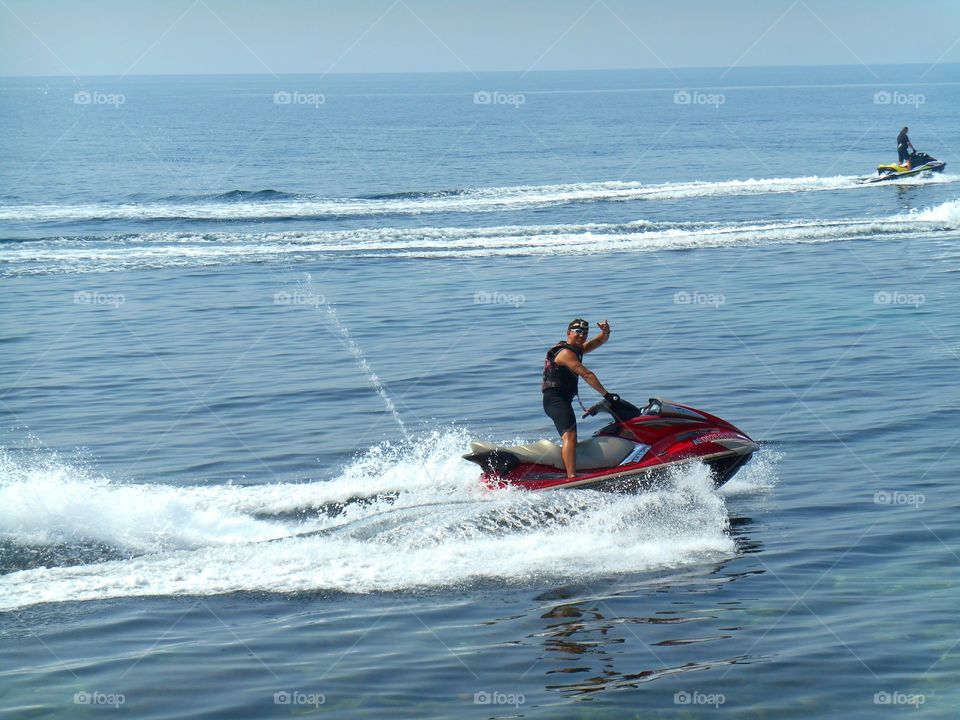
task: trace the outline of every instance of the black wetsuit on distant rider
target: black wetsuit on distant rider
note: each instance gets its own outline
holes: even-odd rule
[[[912,144],[906,131],[902,130],[897,137],[898,161],[901,164],[907,160],[910,156],[909,149]]]

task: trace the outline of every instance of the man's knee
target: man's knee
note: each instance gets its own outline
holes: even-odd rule
[[[577,436],[577,430],[570,430],[562,434],[561,439],[564,444],[571,442],[575,443]]]

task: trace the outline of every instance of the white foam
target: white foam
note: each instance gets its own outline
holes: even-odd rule
[[[462,258],[639,252],[776,243],[817,243],[960,230],[960,201],[951,200],[929,209],[876,218],[723,223],[652,223],[642,220],[624,224],[537,225],[485,227],[375,228],[336,231],[244,233],[219,232],[206,234],[166,232],[83,240],[56,239],[6,245],[0,273],[10,276],[51,273],[94,272],[148,268],[189,267],[251,262],[290,261],[320,256],[434,258]]]
[[[777,467],[783,455],[779,452],[765,449],[755,454],[747,465],[740,470],[735,477],[719,489],[719,493],[726,498],[767,494],[773,491],[778,481]]]
[[[536,493],[487,490],[478,481],[479,470],[459,457],[469,439],[463,431],[438,432],[410,447],[377,446],[352,463],[329,482],[256,486],[177,487],[115,483],[47,455],[42,461],[3,456],[0,486],[0,532],[7,541],[22,545],[97,541],[143,551],[134,558],[67,567],[36,568],[0,576],[0,610],[38,603],[151,595],[204,595],[241,591],[293,592],[324,589],[355,593],[455,586],[481,579],[518,584],[545,578],[579,579],[688,565],[731,555],[735,547],[727,532],[727,513],[722,497],[711,489],[706,468],[694,464],[661,489],[633,496],[581,491]],[[310,519],[282,522],[259,519],[271,513],[299,512]],[[339,514],[309,512],[332,502],[347,503]]]
[[[172,547],[198,547],[216,544],[230,544],[251,539],[263,540],[288,534],[290,529],[281,524],[261,521],[223,507],[217,493],[205,488],[178,488],[173,486],[117,483],[72,464],[65,463],[54,453],[33,456],[28,460],[16,460],[6,451],[0,451],[0,538],[21,543],[43,545],[77,542],[99,542],[125,549],[148,551]]]
[[[960,200],[954,200],[945,202],[933,207],[915,211],[904,216],[909,220],[942,225],[949,227],[960,227]]]
[[[456,193],[373,199],[351,198],[310,198],[271,200],[173,202],[63,205],[59,204],[0,205],[0,220],[28,222],[72,222],[114,220],[167,220],[171,219],[252,221],[285,218],[355,217],[387,215],[416,215],[434,213],[463,213],[492,212],[583,202],[649,200],[674,200],[691,198],[830,191],[863,188],[860,177],[839,175],[830,177],[764,178],[737,180],[684,182],[655,184],[621,181],[504,187],[477,188]],[[911,177],[913,183],[938,182],[956,182],[960,176]]]

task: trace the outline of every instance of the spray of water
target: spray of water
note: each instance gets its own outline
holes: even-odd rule
[[[594,578],[626,577],[655,569],[693,567],[735,555],[725,496],[714,491],[708,469],[702,464],[679,468],[659,486],[634,496],[581,490],[539,493],[487,489],[477,480],[477,468],[459,457],[469,437],[463,429],[437,431],[400,448],[387,442],[370,449],[332,478],[315,482],[250,485],[185,485],[119,482],[49,451],[0,451],[0,613],[38,603],[148,596],[201,596],[237,592],[312,592],[318,590],[358,593],[461,587],[475,582],[540,586],[549,582],[588,582]],[[736,495],[765,494],[775,481],[775,463],[750,463]]]
[[[370,384],[379,396],[397,424],[407,443],[412,442],[412,438],[408,432],[392,399],[381,381],[366,359],[361,349],[340,320],[333,306],[324,298],[322,303],[317,305],[317,309],[325,312],[326,318],[342,346],[349,352],[356,362],[359,368],[366,376]],[[314,296],[312,285],[312,276],[308,273],[304,273],[304,278],[297,283],[307,295]]]

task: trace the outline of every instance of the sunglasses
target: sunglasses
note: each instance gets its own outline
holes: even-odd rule
[[[571,331],[578,335],[586,336],[589,331],[589,327],[573,327],[575,328],[570,328],[570,332]]]

